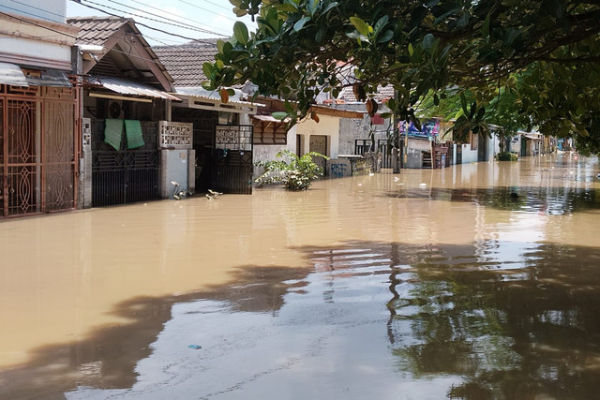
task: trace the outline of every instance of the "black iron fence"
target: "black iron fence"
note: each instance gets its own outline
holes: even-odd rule
[[[144,142],[144,146],[138,149],[127,150],[123,142],[120,150],[114,150],[104,142],[104,120],[93,120],[92,125],[92,206],[105,206],[160,199],[159,176],[160,156],[157,144],[158,136],[158,126],[157,122],[141,121]]]
[[[355,155],[360,155],[364,156],[368,154],[375,155],[377,160],[376,165],[379,168],[394,168],[394,162],[393,158],[395,154],[393,151],[393,146],[389,145],[387,140],[381,139],[377,140],[376,145],[369,139],[355,139]],[[397,153],[398,160],[397,161],[400,168],[402,167],[402,155],[403,143],[401,143]]]
[[[92,180],[93,184],[92,197],[92,205],[97,206],[104,206],[151,200],[160,199],[159,184],[159,151],[147,151],[97,151],[93,153],[92,160],[93,167]]]

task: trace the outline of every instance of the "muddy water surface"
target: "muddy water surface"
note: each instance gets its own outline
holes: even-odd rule
[[[396,175],[378,175],[317,182],[310,191],[290,194],[276,188],[256,190],[254,196],[224,196],[212,201],[202,198],[94,210],[0,223],[0,399],[242,399],[371,398],[390,399],[595,398],[600,371],[600,192],[597,160],[563,157],[533,158],[516,163],[487,163],[464,165],[437,171],[415,170]]]

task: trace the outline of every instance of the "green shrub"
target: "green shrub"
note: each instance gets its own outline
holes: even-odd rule
[[[498,161],[516,161],[518,160],[518,156],[517,155],[510,152],[501,152],[497,154],[497,157]]]
[[[283,183],[287,190],[298,191],[308,189],[312,180],[314,180],[323,175],[323,170],[313,161],[313,157],[322,157],[328,160],[327,156],[314,152],[307,153],[300,157],[288,150],[284,150],[275,155],[279,160],[260,162],[255,163],[255,165],[265,168],[265,172],[254,181],[259,184]]]

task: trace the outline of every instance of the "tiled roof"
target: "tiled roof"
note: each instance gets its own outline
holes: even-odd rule
[[[169,46],[159,46],[152,48],[175,81],[174,86],[181,87],[196,87],[201,85],[201,83],[207,79],[203,72],[202,66],[206,61],[214,62],[215,56],[217,52],[216,39],[203,39],[203,42],[192,42],[183,45]]]
[[[67,23],[80,28],[80,30],[77,36],[77,44],[90,44],[102,46],[108,41],[110,37],[122,28],[126,24],[134,21],[125,18],[113,17],[74,17],[67,19]]]
[[[108,48],[107,44],[114,35],[118,35],[123,29],[125,33],[133,33],[138,39],[140,43],[148,54],[150,60],[148,61],[157,65],[163,75],[169,83],[169,86],[162,85],[165,90],[171,90],[173,79],[169,74],[166,68],[161,62],[140,31],[137,27],[134,20],[125,18],[108,16],[110,17],[74,17],[67,19],[67,23],[80,28],[76,44],[88,44],[106,47],[104,50],[105,54],[113,50],[115,45],[114,41]]]

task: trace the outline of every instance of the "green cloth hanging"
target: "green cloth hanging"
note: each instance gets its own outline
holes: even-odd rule
[[[106,143],[118,151],[120,150],[123,128],[123,120],[119,119],[106,119],[105,121],[104,142]]]
[[[125,120],[125,125],[127,141],[127,149],[133,149],[142,147],[146,144],[143,139],[143,135],[140,120]]]

